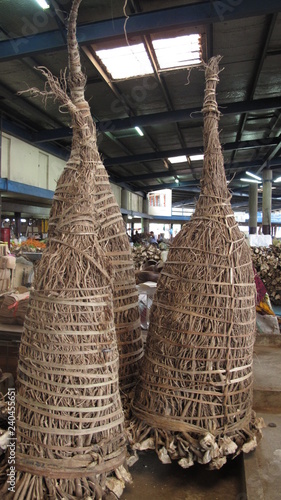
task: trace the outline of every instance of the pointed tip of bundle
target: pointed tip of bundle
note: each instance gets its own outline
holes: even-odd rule
[[[212,75],[218,75],[223,69],[224,68],[220,69],[220,63],[223,58],[223,56],[219,55],[218,55],[211,57],[205,64],[204,62],[205,75],[206,81],[207,79],[207,77]]]
[[[219,55],[218,55],[211,57],[205,64],[204,62],[205,69],[209,68],[213,68],[215,72],[216,71],[219,71],[219,66],[221,59],[222,61],[223,56]]]
[[[202,112],[204,117],[212,113],[214,118],[215,115],[217,120],[219,119],[220,113],[218,109],[218,105],[215,98],[216,92],[216,87],[219,80],[219,76],[220,71],[219,66],[222,56],[218,55],[211,58],[205,65],[205,83],[206,81],[205,89],[205,93]]]
[[[216,95],[216,90],[219,79],[219,74],[222,70],[218,67],[222,58],[219,54],[211,58],[205,65],[205,86],[203,107],[202,111],[204,119],[203,139],[204,147],[204,154],[203,171],[201,177],[201,186],[200,201],[202,202],[202,196],[211,199],[217,198],[220,204],[222,200],[226,203],[230,203],[231,197],[227,185],[224,164],[224,159],[220,141],[218,125],[221,114],[219,110]],[[204,203],[209,214],[209,199]],[[198,212],[198,208],[203,204],[199,203],[196,208]]]

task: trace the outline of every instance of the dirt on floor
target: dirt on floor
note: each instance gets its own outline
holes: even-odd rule
[[[243,461],[242,454],[233,460],[228,461],[219,471],[208,470],[205,465],[196,464],[188,469],[183,469],[175,462],[171,464],[165,465],[160,462],[155,452],[151,451],[139,452],[139,459],[130,470],[133,478],[133,484],[126,487],[122,496],[122,500],[248,500],[245,491]]]

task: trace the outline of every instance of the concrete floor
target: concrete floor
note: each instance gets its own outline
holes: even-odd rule
[[[264,418],[266,426],[263,430],[263,437],[256,450],[248,455],[244,455],[244,465],[247,500],[281,500],[281,335],[276,335],[266,336],[262,335],[257,337],[254,353],[254,408],[257,412],[257,415]]]
[[[263,416],[266,426],[263,430],[263,437],[256,450],[252,453],[244,456],[244,469],[245,471],[247,500],[280,500],[281,496],[281,411],[279,414],[273,413],[257,412],[258,416]]]
[[[256,450],[249,454],[241,455],[234,460],[229,462],[219,471],[210,471],[198,464],[186,470],[181,469],[177,464],[162,465],[154,452],[141,452],[139,460],[131,469],[133,484],[125,489],[121,500],[281,500],[281,335],[258,335],[255,346],[254,355],[254,408],[259,416],[263,417],[266,426],[263,430],[263,437]]]
[[[123,493],[122,500],[247,500],[244,479],[243,459],[242,455],[238,457],[233,461],[227,463],[223,468],[218,471],[211,471],[201,465],[197,464],[188,469],[183,469],[175,462],[171,464],[167,465],[162,464],[154,452],[151,451],[147,452],[141,452],[139,460],[130,470],[133,478],[133,484],[127,487]]]
[[[281,345],[262,345],[256,344],[254,350],[254,408],[258,411],[281,412]]]
[[[177,463],[164,466],[153,452],[141,452],[139,460],[131,469],[133,484],[126,487],[121,500],[281,500],[281,335],[263,335],[259,334],[256,340],[254,352],[254,408],[259,416],[263,416],[266,426],[263,430],[263,437],[256,450],[249,454],[241,455],[234,460],[228,462],[220,471],[209,471],[203,466],[197,464],[186,470],[179,467]]]

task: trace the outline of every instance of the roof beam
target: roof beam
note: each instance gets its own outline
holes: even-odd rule
[[[98,130],[102,132],[109,130],[112,132],[128,128],[134,128],[136,125],[141,127],[157,125],[166,123],[195,121],[199,119],[203,120],[202,110],[202,106],[199,107],[196,107],[172,111],[161,112],[133,117],[98,122],[96,125]],[[281,97],[276,97],[247,101],[242,101],[219,105],[221,110],[222,116],[233,114],[239,114],[245,112],[267,111],[268,110],[281,108]]]
[[[176,183],[177,182],[169,183],[164,183],[152,185],[148,186],[136,187],[132,190],[135,192],[139,191],[140,189],[144,192],[146,193],[152,191],[164,189],[175,189],[180,190],[184,188],[192,186],[194,181],[186,181],[184,182],[180,182],[180,184]],[[199,179],[197,182],[198,186],[199,184]]]
[[[65,29],[66,25],[66,17],[61,8],[56,1],[57,0],[49,0],[50,9],[54,15],[54,18],[61,34],[65,42],[66,45],[67,43],[67,34]]]
[[[146,51],[147,54],[153,68],[154,74],[160,86],[166,105],[169,110],[173,109],[173,107],[169,93],[165,84],[162,76],[159,72],[159,66],[158,62],[150,36],[144,35],[142,38]]]
[[[170,177],[184,175],[181,171],[180,169],[173,173],[166,171],[156,172],[148,174],[142,174],[124,178],[119,177],[118,185],[119,184],[125,181],[128,183],[130,182],[143,181],[151,179]],[[232,173],[239,173],[251,168],[253,169],[259,167],[263,164],[263,160],[256,161],[249,161],[243,162],[225,163],[225,169],[228,175]],[[268,166],[272,168],[281,166],[281,157],[268,160]],[[180,182],[180,186],[185,185],[191,186],[194,185],[199,185],[200,181],[198,180],[192,180],[185,183]],[[151,190],[151,186],[142,186],[141,189],[143,190]],[[140,189],[140,187],[136,187],[135,190]]]
[[[126,29],[127,35],[148,33],[154,31],[177,28],[183,26],[196,26],[200,24],[208,25],[212,23],[222,22],[249,17],[263,15],[281,11],[281,4],[280,0],[249,0],[236,2],[234,7],[232,2],[213,2],[207,1],[165,9],[131,15],[126,24]],[[9,40],[0,41],[0,59],[5,60],[22,57],[36,53],[64,49],[66,46],[64,34],[59,30],[55,30],[50,32],[45,32],[25,37],[21,37]],[[124,27],[125,17],[124,17],[77,26],[77,36],[79,44],[86,44],[124,35]]]
[[[158,82],[168,110],[173,110],[173,105],[163,76],[159,72],[159,66],[158,62],[150,36],[144,35],[142,38],[146,51],[153,68],[154,74]],[[182,148],[187,147],[182,133],[177,122],[175,122],[175,127],[179,142]],[[192,170],[192,165],[191,170],[194,177],[195,178],[194,172]],[[142,132],[145,133],[145,131]]]
[[[115,137],[109,132],[107,132],[106,135],[110,140],[117,144],[119,148],[126,152],[129,156],[130,155],[132,154],[131,150],[126,147],[120,139],[118,139]],[[148,169],[146,165],[143,165],[146,171]],[[129,172],[128,171],[125,167],[124,170],[125,172]],[[102,160],[105,161],[105,160],[106,159]]]
[[[4,98],[2,102],[5,104],[5,101],[11,102],[16,104],[16,106],[20,107],[23,113],[23,115],[29,113],[35,114],[38,120],[42,120],[50,126],[57,126],[62,124],[62,121],[59,121],[46,111],[41,109],[33,102],[23,95],[20,95],[13,90],[13,89],[2,83],[0,83],[0,95]],[[29,94],[26,92],[26,96]]]
[[[24,127],[22,127],[11,121],[1,117],[1,121],[0,128],[1,126],[1,131],[16,137],[32,145],[34,145],[33,137],[33,133],[29,131]],[[68,160],[69,156],[69,152],[62,148],[52,144],[43,144],[39,146],[41,150],[58,157],[66,161]]]
[[[105,167],[123,164],[137,163],[141,161],[150,161],[183,155],[188,156],[202,154],[203,150],[203,146],[198,147],[184,148],[174,150],[169,150],[146,153],[122,157],[108,158],[104,161]],[[272,147],[277,145],[279,139],[260,139],[262,140],[243,141],[223,144],[223,151],[229,151],[241,149],[249,149],[267,147]],[[170,171],[165,171],[167,175]],[[158,173],[155,173],[155,177],[157,177]]]
[[[267,55],[267,51],[269,46],[272,34],[276,23],[277,17],[277,13],[276,13],[272,15],[271,14],[270,19],[266,25],[265,30],[264,36],[261,45],[261,49],[258,59],[257,57],[257,62],[255,70],[250,87],[249,93],[248,97],[250,101],[253,100],[262,69]],[[241,117],[238,131],[236,137],[237,141],[241,140],[246,124],[247,120],[247,112]],[[233,161],[235,157],[235,150],[232,156]]]
[[[84,52],[95,67],[101,76],[119,101],[122,105],[124,109],[129,116],[135,116],[135,113],[131,106],[127,103],[126,98],[120,93],[116,83],[112,82],[111,79],[107,73],[102,67],[97,58],[92,48],[83,47]],[[157,146],[152,139],[147,133],[146,131],[143,131],[144,136],[149,143],[153,150],[157,150]],[[114,139],[110,131],[107,131],[107,134],[111,134],[111,139]],[[119,140],[115,138],[116,142],[122,144]]]
[[[170,111],[144,115],[98,122],[96,122],[98,132],[111,132],[133,128],[136,126],[143,127],[178,122],[184,122],[202,120],[201,106],[199,107],[189,108],[180,110]],[[274,98],[260,99],[252,101],[246,101],[234,102],[227,104],[221,106],[222,117],[228,115],[249,112],[255,112],[279,109],[281,108],[281,96]],[[48,130],[44,130],[34,134],[34,143],[47,142],[69,137],[72,133],[71,129],[69,127]]]
[[[130,115],[132,114],[132,110],[127,103],[125,99],[119,91],[119,90],[116,84],[112,82],[111,78],[103,68],[97,59],[91,47],[90,48],[84,47],[83,46],[83,50],[86,55],[90,61],[97,70],[101,76],[115,96],[122,104],[127,113]]]
[[[274,159],[274,158],[278,156],[281,150],[281,134],[280,134],[276,145],[272,151],[271,151],[263,162],[259,169],[258,169],[257,173],[260,173],[262,170],[270,165],[270,161]]]
[[[185,190],[187,193],[191,191],[192,193],[197,192],[192,188],[190,187],[194,184],[191,183],[195,181],[186,181],[184,182],[180,182],[180,184],[173,182],[175,183],[168,183],[156,184],[148,186],[143,187],[141,188],[143,192],[147,193],[153,191],[155,191],[165,189]],[[236,193],[235,189],[231,189],[232,199],[236,197],[247,197],[249,196],[246,192],[245,195],[238,191]],[[272,196],[272,201],[274,201],[279,200],[279,196]],[[137,192],[141,189],[136,187],[132,191]],[[199,181],[197,181],[197,185],[199,186]],[[200,189],[198,189],[198,194],[200,191]],[[241,190],[241,187],[237,188]]]

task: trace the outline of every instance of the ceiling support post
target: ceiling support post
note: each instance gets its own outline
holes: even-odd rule
[[[271,235],[271,218],[272,196],[272,170],[267,169],[263,171],[263,186],[262,209],[262,230],[264,235]]]
[[[258,200],[258,183],[254,183],[249,185],[249,234],[256,234],[257,232],[257,222]]]

